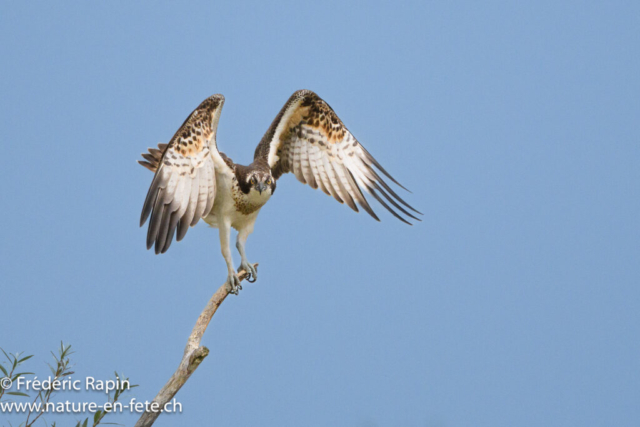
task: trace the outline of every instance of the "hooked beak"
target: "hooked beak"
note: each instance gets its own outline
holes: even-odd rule
[[[263,183],[258,183],[256,186],[256,188],[259,192],[260,194],[268,187]]]

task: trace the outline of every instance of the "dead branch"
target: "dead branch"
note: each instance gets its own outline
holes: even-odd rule
[[[209,349],[199,344],[213,316],[222,302],[225,300],[230,290],[226,283],[215,292],[200,315],[188,339],[184,354],[179,366],[175,372],[153,400],[149,406],[150,410],[145,411],[135,425],[135,427],[148,427],[152,425],[161,413],[161,409],[172,399],[193,373],[204,359],[209,353]],[[244,280],[248,275],[243,269],[238,275],[240,281]],[[258,265],[257,263],[253,265],[257,269]],[[157,406],[152,405],[157,402]],[[158,410],[153,410],[154,406]]]

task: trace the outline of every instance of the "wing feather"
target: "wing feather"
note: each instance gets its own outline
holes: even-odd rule
[[[298,138],[296,138],[293,143],[293,161],[292,159],[293,172],[296,177],[301,183],[305,184],[307,183],[303,174],[301,161],[302,141]]]
[[[338,183],[341,189],[342,194],[345,194],[343,198],[349,207],[353,210],[357,212],[359,211],[354,201],[352,194],[353,190],[350,189],[349,183],[346,177],[344,169],[346,168],[341,164],[333,164],[334,171],[336,172],[337,178]]]
[[[355,198],[359,205],[371,216],[376,220],[381,221],[374,212],[370,206],[368,202],[357,183],[354,177],[352,172],[347,167],[347,178],[350,184],[350,185],[354,192]]]
[[[200,171],[192,178],[191,189],[189,197],[188,207],[184,215],[180,219],[178,226],[176,241],[181,241],[186,234],[191,223],[194,218],[196,208],[198,203]]]
[[[159,189],[157,196],[154,202],[153,210],[152,210],[147,236],[147,249],[150,249],[153,245],[157,238],[161,223],[162,223],[163,212],[165,208],[165,204],[163,202],[163,195],[164,189]]]
[[[215,137],[220,114],[225,98],[221,95],[213,95],[205,100],[188,117],[168,144],[159,144],[158,149],[150,148],[148,153],[143,154],[144,161],[139,163],[156,173],[154,177],[143,206],[140,222],[141,227],[150,216],[147,240],[147,249],[155,245],[155,253],[163,253],[167,251],[178,229],[177,240],[184,238],[189,227],[194,225],[212,209],[216,192],[216,170],[229,169],[218,151]]]
[[[302,158],[303,166],[303,173],[305,177],[306,182],[314,189],[318,189],[318,183],[316,182],[314,170],[315,166],[315,161],[312,157],[312,146],[305,144],[303,147],[303,153]]]
[[[206,185],[207,197],[207,201],[205,207],[204,216],[208,215],[212,208],[214,203],[216,191],[215,172],[213,168],[207,168],[207,178]]]
[[[331,196],[335,198],[339,203],[343,203],[342,199],[339,196],[336,190],[333,186],[331,180],[330,172],[327,168],[327,164],[325,163],[325,159],[324,155],[321,155],[318,160],[318,164],[320,171],[320,175],[322,180],[325,187],[329,192]]]
[[[203,217],[205,212],[208,201],[208,181],[209,183],[208,169],[203,169],[199,171],[199,188],[197,202],[197,208],[196,206],[194,217],[190,225],[195,226],[199,219]]]
[[[322,167],[319,163],[319,159],[321,158],[322,154],[317,146],[311,145],[309,148],[311,161],[310,162],[312,171],[316,182],[319,188],[327,195],[331,196],[331,194],[324,184],[321,173],[321,169]]]
[[[322,156],[322,160],[324,168],[328,176],[330,183],[333,188],[335,192],[333,197],[340,203],[344,203],[345,196],[342,191],[338,183],[335,172],[332,165],[327,157],[328,156]]]
[[[294,93],[281,110],[263,137],[256,150],[254,159],[266,162],[271,169],[273,176],[277,179],[284,173],[292,172],[300,182],[308,184],[313,188],[318,188],[341,203],[346,203],[351,209],[358,211],[358,204],[375,219],[379,220],[366,199],[363,190],[371,195],[394,216],[404,222],[410,224],[400,213],[416,220],[421,220],[407,210],[420,214],[397,194],[374,169],[374,167],[390,180],[404,189],[357,140],[349,131],[331,107],[316,94],[306,89]]]

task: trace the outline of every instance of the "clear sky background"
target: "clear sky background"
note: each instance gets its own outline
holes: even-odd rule
[[[216,232],[201,222],[162,257],[145,250],[146,229],[138,228],[139,215],[152,175],[135,162],[146,148],[169,139],[190,112],[205,98],[217,92],[227,96],[218,131],[218,146],[238,163],[249,163],[259,140],[292,91],[308,87],[328,101],[356,137],[412,194],[400,193],[426,215],[413,228],[400,223],[376,205],[381,224],[286,176],[261,214],[246,248],[251,262],[259,262],[259,281],[223,303],[202,341],[212,352],[176,397],[183,405],[182,415],[161,416],[156,425],[420,427],[488,426],[637,426],[640,421],[640,11],[639,2],[227,2],[54,2],[3,2],[0,8],[1,225],[0,252],[0,347],[36,355],[24,368],[48,376],[49,351],[63,341],[74,346],[75,378],[107,379],[118,369],[140,385],[130,396],[151,400],[177,367],[188,335],[205,302],[227,277]],[[62,399],[102,402],[101,394],[66,394]],[[132,426],[138,416],[118,415],[109,420]],[[65,417],[67,426],[81,416]]]

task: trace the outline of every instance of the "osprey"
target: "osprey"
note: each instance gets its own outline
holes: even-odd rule
[[[244,269],[255,282],[258,273],[246,256],[245,243],[254,226],[259,211],[275,192],[276,182],[284,173],[293,172],[299,181],[323,192],[358,212],[357,204],[375,219],[379,220],[364,196],[362,188],[398,219],[412,225],[396,211],[416,220],[420,220],[403,207],[421,215],[397,195],[375,170],[373,166],[397,185],[403,188],[367,151],[347,129],[331,107],[311,90],[299,90],[291,96],[270,126],[255,150],[253,163],[247,166],[237,164],[217,149],[216,134],[224,97],[218,94],[205,99],[188,117],[169,142],[150,149],[142,155],[145,160],[138,162],[155,173],[143,206],[140,223],[142,227],[150,215],[147,237],[147,248],[154,246],[156,254],[167,252],[175,233],[177,242],[183,239],[189,227],[195,226],[201,218],[211,226],[218,228],[222,254],[228,267],[227,283],[234,295],[242,288],[233,264],[230,246],[230,229],[238,230],[236,246],[241,256],[241,264],[238,270]]]

